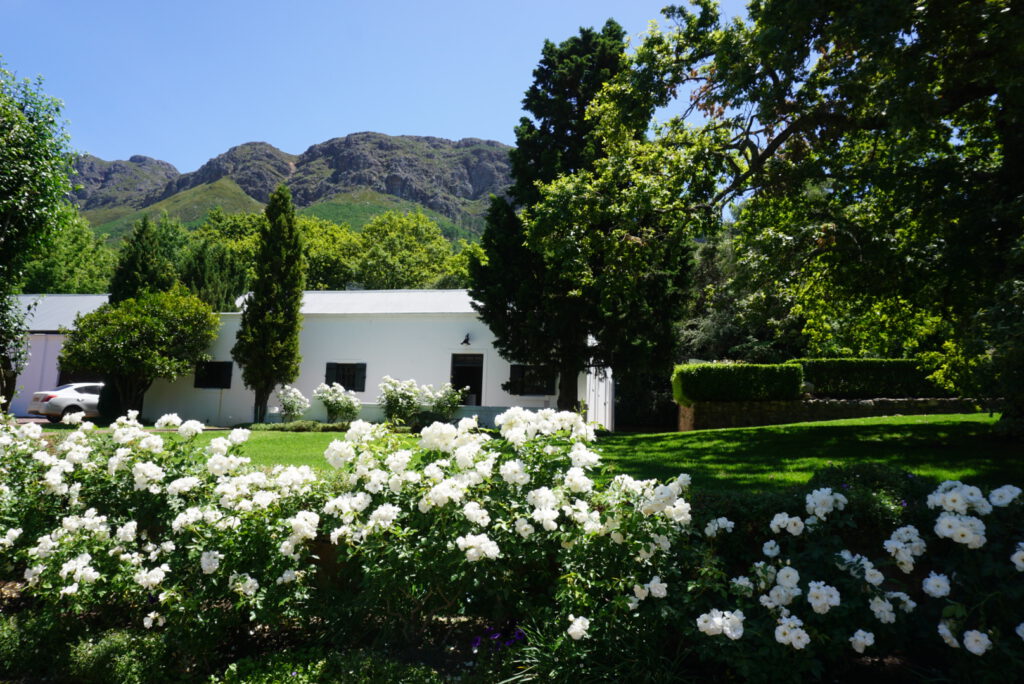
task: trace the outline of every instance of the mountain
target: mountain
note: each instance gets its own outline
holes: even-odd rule
[[[431,137],[393,136],[364,131],[311,146],[299,156],[289,154],[263,142],[245,143],[218,155],[193,172],[181,174],[170,164],[138,155],[126,161],[108,162],[86,154],[76,162],[79,207],[98,232],[119,237],[142,215],[157,215],[163,210],[187,223],[196,224],[212,208],[219,205],[226,211],[258,211],[275,187],[284,181],[291,188],[296,205],[303,213],[348,223],[357,230],[375,215],[388,210],[406,211],[420,209],[437,220],[448,238],[479,236],[490,194],[503,194],[510,183],[508,147],[498,142],[473,139],[454,141]]]

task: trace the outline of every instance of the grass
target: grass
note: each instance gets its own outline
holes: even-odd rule
[[[600,437],[597,444],[612,475],[621,472],[640,478],[670,479],[683,471],[691,476],[696,492],[752,492],[778,490],[805,484],[818,468],[852,462],[886,464],[937,480],[957,479],[979,485],[997,486],[1007,483],[1024,485],[1024,445],[996,433],[993,428],[997,418],[986,413],[883,417],[674,433],[609,434]],[[332,440],[343,438],[343,433],[254,431],[243,452],[256,466],[269,467],[276,465],[307,465],[318,470],[330,469],[322,454]],[[203,445],[226,432],[208,431],[196,438]],[[65,425],[49,429],[68,429]]]
[[[691,475],[695,489],[710,491],[762,491],[805,484],[817,468],[853,462],[886,464],[939,480],[958,479],[976,484],[995,485],[1024,482],[1024,446],[994,432],[996,417],[983,414],[948,415],[902,416],[854,419],[760,427],[657,434],[618,434],[602,437],[598,442],[606,463],[634,476],[664,479],[685,471]]]

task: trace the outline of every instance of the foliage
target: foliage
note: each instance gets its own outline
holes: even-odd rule
[[[324,219],[301,215],[296,218],[304,238],[304,251],[308,270],[307,277],[307,288],[314,290],[345,290],[357,282],[358,271],[363,253],[363,243],[358,235],[346,225],[340,225]]]
[[[324,452],[334,474],[321,478],[307,468],[250,469],[241,453],[249,433],[239,429],[199,447],[196,425],[162,418],[178,435],[149,434],[130,416],[117,421],[110,436],[84,425],[47,451],[39,425],[3,424],[0,435],[9,446],[0,459],[6,494],[0,498],[0,532],[5,576],[26,577],[23,591],[55,626],[80,625],[79,615],[101,628],[162,635],[168,676],[211,668],[201,657],[247,634],[339,635],[351,623],[397,648],[414,649],[430,636],[453,638],[458,624],[502,624],[526,637],[510,640],[505,662],[493,665],[532,678],[636,681],[713,671],[735,679],[774,681],[781,672],[831,677],[862,663],[851,637],[858,629],[872,632],[866,655],[877,659],[899,652],[911,668],[965,679],[1001,676],[1020,667],[1023,655],[1017,634],[1024,589],[1016,580],[1023,565],[1020,489],[1008,486],[985,493],[956,481],[928,487],[891,472],[834,471],[823,475],[818,490],[779,494],[751,512],[736,505],[733,519],[700,503],[685,474],[663,482],[619,476],[604,484],[594,479],[602,464],[591,433],[576,414],[512,409],[498,418],[500,438],[478,432],[473,421],[430,426],[411,450],[378,427],[359,422]],[[127,638],[110,631],[106,646],[78,644],[74,661],[91,667],[114,662]],[[942,623],[961,648],[945,647],[935,631]],[[8,653],[9,632],[0,628],[0,653]]]
[[[310,402],[297,388],[289,385],[285,385],[278,391],[277,396],[282,408],[282,421],[289,422],[299,420],[305,412],[310,406]]]
[[[296,420],[285,423],[256,423],[251,425],[251,431],[256,432],[343,432],[348,430],[350,426],[350,422],[323,422],[312,420]]]
[[[103,237],[95,235],[85,220],[70,207],[61,210],[69,216],[58,220],[63,228],[54,234],[44,248],[25,266],[25,278],[21,286],[23,291],[29,293],[63,293],[76,294],[105,293],[114,270],[117,255],[108,245]]]
[[[675,27],[669,32],[651,31],[637,50],[632,67],[607,95],[610,119],[635,111],[630,98],[638,93],[665,94],[659,105],[684,88],[694,93],[681,117],[707,132],[723,132],[705,146],[705,155],[732,158],[731,170],[710,199],[716,211],[742,197],[744,201],[736,221],[736,239],[793,301],[792,313],[804,318],[810,354],[907,356],[961,349],[968,363],[989,349],[1009,360],[998,372],[1014,374],[1017,338],[1006,327],[994,326],[978,312],[995,310],[1023,271],[1014,251],[1021,239],[1024,181],[1013,162],[1024,148],[1024,132],[1016,117],[1022,105],[1018,74],[1024,61],[1019,42],[1022,18],[1003,2],[992,5],[963,2],[917,5],[896,0],[838,8],[780,0],[753,3],[749,21],[720,22],[714,2],[700,0],[691,8],[671,7],[665,12]],[[1012,404],[1005,415],[1010,418],[1023,410]]]
[[[379,395],[376,401],[383,411],[386,420],[390,423],[401,425],[410,422],[420,409],[422,394],[419,387],[414,380],[399,381],[389,376],[384,376],[379,386]]]
[[[794,312],[795,298],[766,266],[772,263],[766,254],[764,263],[747,247],[741,252],[727,225],[723,234],[710,236],[698,248],[693,272],[692,291],[687,309],[679,326],[679,345],[677,357],[681,362],[690,359],[744,361],[754,363],[777,363],[806,354],[807,340],[802,333],[805,323],[804,319]]]
[[[817,397],[860,399],[865,398],[934,397],[945,396],[949,394],[928,380],[927,373],[916,360],[908,359],[881,359],[848,358],[844,359],[798,359],[791,361],[803,367],[803,380],[811,385],[810,393]]]
[[[122,245],[109,288],[109,303],[116,304],[128,299],[137,298],[146,293],[166,292],[174,287],[177,282],[177,276],[173,263],[167,257],[165,249],[157,230],[147,217],[143,217],[140,221],[136,223]]]
[[[254,422],[264,422],[268,399],[274,386],[294,381],[298,374],[299,350],[300,311],[305,280],[305,262],[302,251],[303,240],[296,222],[290,192],[283,184],[272,194],[266,209],[266,220],[261,222],[255,264],[257,270],[252,292],[246,299],[235,344],[231,351],[232,357],[241,367],[244,384],[254,391]]]
[[[579,280],[590,266],[598,272],[600,262],[589,263],[587,254],[568,264],[566,251],[531,236],[516,210],[533,207],[540,199],[538,184],[554,181],[558,176],[589,168],[607,153],[600,138],[594,134],[595,123],[585,117],[586,109],[603,85],[625,66],[625,31],[611,19],[599,31],[589,28],[557,45],[546,40],[532,83],[524,98],[524,108],[532,117],[523,117],[516,129],[516,148],[510,153],[513,181],[508,198],[493,197],[481,243],[484,254],[469,261],[470,291],[479,315],[495,335],[495,347],[506,359],[542,367],[559,374],[559,409],[576,409],[578,376],[592,361],[587,340],[598,311],[616,295],[608,291],[606,301],[593,301],[598,288]],[[552,226],[551,243],[562,237],[565,243],[583,237],[571,232],[571,226],[560,223]],[[637,243],[622,244],[626,260],[635,256]],[[632,133],[641,135],[650,112],[645,112]],[[576,189],[562,186],[566,195]],[[569,212],[571,206],[559,207]]]
[[[397,662],[381,652],[356,650],[343,652],[333,649],[317,649],[306,651],[283,651],[264,658],[248,658],[237,662],[228,667],[220,677],[211,678],[210,683],[237,684],[276,684],[284,680],[296,684],[313,684],[329,681],[398,682],[406,684],[429,684],[444,681],[431,668],[421,665],[410,665]]]
[[[0,61],[0,296],[11,294],[22,280],[25,265],[47,241],[50,235],[64,229],[57,217],[67,217],[67,196],[71,190],[71,153],[61,117],[62,102],[43,93],[41,79],[34,81],[17,79]]]
[[[407,289],[428,288],[446,272],[451,253],[451,246],[444,238],[436,224],[420,212],[403,215],[393,212],[385,212],[367,223],[360,234],[363,254],[358,267],[357,279],[366,289]]]
[[[335,382],[330,385],[322,383],[314,390],[313,397],[323,403],[326,409],[328,423],[348,423],[356,419],[361,411],[362,403],[354,392],[346,390],[341,384]]]
[[[229,312],[237,310],[236,301],[238,297],[245,293],[248,282],[248,264],[242,259],[241,254],[224,243],[206,234],[197,234],[191,238],[181,260],[179,276],[183,285],[201,300],[208,304],[214,311]]]
[[[89,314],[76,316],[73,329],[69,330],[59,358],[60,367],[68,369],[102,373],[106,381],[116,389],[122,409],[141,410],[144,394],[156,378],[171,380],[192,372],[196,364],[207,359],[206,350],[215,338],[220,325],[218,317],[201,301],[179,288],[169,292],[149,293],[114,304],[105,304]]]
[[[28,319],[32,315],[33,304],[26,311],[19,300],[15,295],[0,296],[0,412],[6,412],[15,393],[17,376],[24,370],[29,358]]]
[[[762,364],[684,364],[676,366],[672,376],[673,393],[677,402],[684,406],[703,401],[749,401],[792,400],[800,398],[803,376],[802,369],[796,365]]]
[[[430,421],[450,422],[459,406],[461,406],[467,388],[455,389],[450,383],[446,383],[435,391],[432,385],[419,386],[414,380],[400,381],[385,375],[379,387],[380,393],[377,400],[388,422],[395,425],[407,425],[415,422],[422,426],[425,421],[419,419],[425,415]]]

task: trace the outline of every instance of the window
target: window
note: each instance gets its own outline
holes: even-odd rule
[[[326,366],[325,383],[329,385],[336,382],[340,384],[347,390],[358,392],[365,392],[367,363],[336,363],[328,362]]]
[[[510,369],[510,375],[508,383],[504,386],[511,395],[555,395],[555,374],[548,372],[542,367],[517,364],[511,364]]]
[[[482,399],[483,354],[451,354],[451,385],[457,389],[468,388],[463,398],[463,405],[472,406],[481,406]]]
[[[194,388],[203,388],[230,389],[231,385],[232,368],[233,364],[229,361],[213,361],[200,363],[196,366]]]

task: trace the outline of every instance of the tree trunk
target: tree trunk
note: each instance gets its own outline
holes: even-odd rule
[[[0,368],[0,414],[7,413],[13,398],[16,388],[16,383],[18,375],[15,371],[4,368]]]
[[[267,406],[272,389],[265,389],[262,388],[254,390],[254,400],[253,423],[262,423],[266,422]]]

